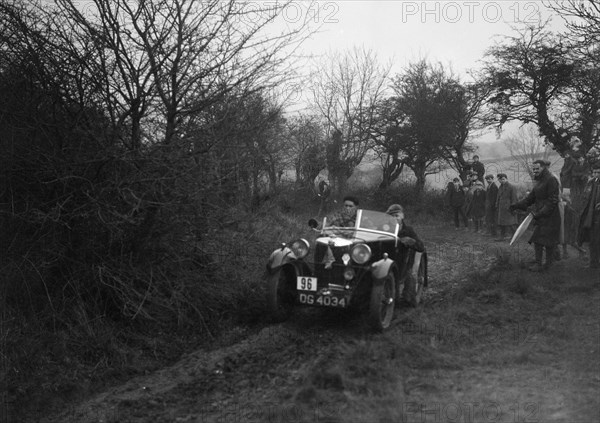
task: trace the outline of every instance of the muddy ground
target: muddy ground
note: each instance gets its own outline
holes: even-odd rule
[[[586,262],[570,249],[570,258],[558,262],[551,273],[533,274],[524,269],[533,249],[524,241],[511,248],[486,236],[439,225],[435,227],[417,227],[430,253],[430,287],[420,308],[398,308],[391,328],[383,334],[372,334],[363,317],[330,310],[298,309],[287,323],[240,327],[222,336],[219,348],[200,350],[187,355],[174,365],[135,379],[71,406],[59,414],[38,419],[44,422],[418,422],[600,422],[600,272],[585,269]]]

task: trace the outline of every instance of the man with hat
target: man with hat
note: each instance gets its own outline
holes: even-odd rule
[[[549,161],[540,159],[533,162],[532,169],[535,185],[529,194],[522,200],[510,205],[509,210],[527,210],[528,207],[533,206],[531,213],[533,217],[534,230],[529,242],[534,244],[535,256],[535,264],[528,269],[532,271],[540,272],[551,267],[555,257],[555,251],[560,241],[560,232],[561,218],[558,205],[559,199],[559,180],[549,172]],[[542,267],[543,254],[544,248],[546,252],[546,262]]]
[[[579,229],[578,244],[580,245],[585,242],[589,242],[589,268],[600,268],[600,162],[593,165],[592,177],[587,183],[583,192],[583,197],[585,206],[580,218]]]
[[[504,241],[507,231],[512,231],[516,228],[517,220],[513,213],[509,209],[510,205],[517,201],[517,195],[515,187],[511,184],[508,181],[507,175],[503,173],[499,173],[497,176],[500,186],[498,190],[496,201],[496,210],[497,212],[496,223],[500,231],[500,237],[496,241]]]
[[[492,174],[488,174],[485,178],[487,185],[486,189],[485,208],[485,217],[487,229],[488,233],[492,236],[496,236],[497,232],[496,222],[497,216],[496,201],[498,193],[498,187],[494,181],[494,177]]]
[[[463,209],[465,203],[466,195],[463,191],[460,183],[460,179],[455,177],[452,183],[448,185],[447,200],[452,212],[453,217],[456,230],[458,230],[460,221],[459,218],[462,220],[466,229],[468,225],[467,217]]]

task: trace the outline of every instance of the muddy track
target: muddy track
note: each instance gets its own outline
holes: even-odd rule
[[[422,228],[430,252],[431,286],[422,307],[398,309],[392,326],[385,334],[372,334],[363,317],[344,312],[318,309],[298,309],[287,323],[267,326],[243,336],[241,341],[224,348],[195,352],[185,356],[174,365],[109,390],[43,422],[270,422],[435,421],[565,421],[587,423],[598,411],[597,395],[600,390],[598,310],[600,299],[598,275],[586,273],[576,259],[560,262],[550,288],[541,276],[524,273],[519,262],[526,260],[529,249],[526,244],[510,251],[506,245],[491,244],[484,235],[451,232],[446,228]],[[491,274],[486,273],[499,260],[510,261]],[[458,290],[465,291],[464,301],[449,294]],[[571,317],[574,310],[579,312],[578,318]],[[466,274],[478,271],[475,277]]]

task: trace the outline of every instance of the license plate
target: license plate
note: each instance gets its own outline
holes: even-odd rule
[[[299,293],[298,299],[301,304],[305,304],[309,305],[329,307],[338,307],[345,308],[348,304],[348,299],[344,296],[327,295],[323,295],[303,293]]]
[[[317,279],[316,277],[312,277],[298,276],[297,279],[297,290],[306,291],[311,291],[316,292],[317,290]]]

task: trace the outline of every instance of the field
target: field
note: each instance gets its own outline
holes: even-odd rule
[[[507,174],[509,182],[521,188],[524,193],[531,185],[531,179],[526,168],[512,157],[501,157],[494,159],[482,160],[485,166],[486,174],[492,174],[495,176],[499,173],[503,173]],[[354,173],[350,181],[351,186],[365,187],[372,186],[381,180],[381,166],[376,158],[370,157],[361,164]],[[428,187],[435,190],[443,190],[446,186],[453,178],[458,176],[457,172],[448,168],[431,175],[428,175],[426,179]],[[551,162],[550,170],[558,176],[564,160],[558,154],[553,152],[548,158]],[[414,174],[409,169],[405,169],[396,184],[403,184],[415,182]]]
[[[221,333],[211,346],[188,353],[172,365],[141,375],[78,402],[69,403],[62,411],[38,419],[44,422],[358,422],[545,422],[589,423],[600,420],[600,361],[600,276],[583,268],[584,263],[572,250],[570,259],[559,261],[552,273],[532,274],[523,268],[531,258],[531,248],[524,240],[512,248],[504,243],[494,243],[488,236],[455,230],[442,218],[425,218],[422,214],[410,220],[426,242],[430,257],[431,284],[422,307],[398,309],[389,331],[376,335],[369,330],[362,316],[316,309],[300,309],[284,324],[270,324],[261,305],[256,305],[254,317]],[[260,279],[256,281],[256,290],[263,289]],[[311,236],[306,230],[295,235]],[[295,216],[299,221],[308,216]]]

